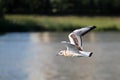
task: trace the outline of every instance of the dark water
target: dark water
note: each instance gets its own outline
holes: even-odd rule
[[[91,51],[95,54],[90,58],[83,57],[81,58],[73,57],[68,57],[56,56],[56,52],[57,54],[61,49],[65,49],[65,47],[61,44],[59,43],[63,40],[67,40],[68,41],[67,37],[68,33],[51,33],[46,32],[42,33],[10,33],[5,35],[1,35],[0,38],[0,80],[119,80],[120,78],[120,33],[118,32],[91,33],[84,36],[84,43],[83,43],[85,51]]]

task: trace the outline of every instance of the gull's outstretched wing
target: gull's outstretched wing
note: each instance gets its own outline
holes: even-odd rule
[[[73,32],[77,35],[79,36],[83,36],[90,31],[96,28],[96,26],[90,26],[86,27],[74,30]]]
[[[67,49],[67,51],[70,51],[74,53],[79,53],[79,51],[75,46],[75,45],[68,43],[70,42],[62,41],[61,43],[65,44],[65,45]]]
[[[87,27],[79,29],[74,30],[72,33],[70,33],[68,37],[69,37],[70,43],[75,45],[78,49],[82,51],[83,50],[82,45],[82,36],[84,35],[93,29],[97,27],[93,26],[90,26],[88,27]]]

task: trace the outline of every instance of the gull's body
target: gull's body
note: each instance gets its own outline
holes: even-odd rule
[[[58,53],[59,55],[66,56],[75,56],[84,57],[82,56],[86,57],[90,57],[92,54],[92,52],[89,52],[83,51],[82,44],[82,36],[86,34],[88,32],[97,27],[93,26],[90,26],[88,27],[87,27],[79,29],[74,30],[73,32],[68,35],[70,42],[62,41],[63,44],[64,42],[65,46],[66,44],[67,50],[63,50]]]

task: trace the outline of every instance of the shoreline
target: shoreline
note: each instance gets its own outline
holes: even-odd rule
[[[60,17],[52,16],[42,16],[26,15],[5,15],[5,19],[4,20],[0,20],[0,32],[37,32],[42,31],[40,32],[47,31],[62,32],[67,31],[71,31],[75,29],[84,27],[93,25],[97,27],[94,31],[120,31],[120,22],[119,24],[120,18],[118,17],[119,18],[113,17],[88,17],[82,16],[84,17],[70,16],[58,16]]]

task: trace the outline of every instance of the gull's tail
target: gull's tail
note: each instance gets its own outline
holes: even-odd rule
[[[91,57],[93,53],[91,52],[79,51],[84,57]]]
[[[81,28],[80,30],[81,36],[83,36],[87,33],[97,27],[95,26],[88,26],[90,27]]]

